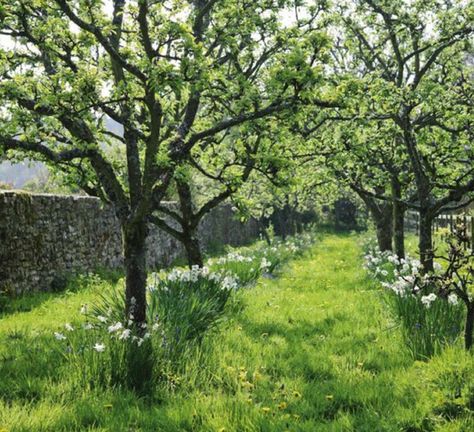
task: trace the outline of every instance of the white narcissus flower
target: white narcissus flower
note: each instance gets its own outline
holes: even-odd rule
[[[118,322],[108,327],[108,332],[111,333],[115,332],[123,328],[123,326],[121,322]]]
[[[65,340],[66,338],[67,337],[63,334],[58,332],[54,332],[54,337],[58,340]]]
[[[260,269],[265,270],[267,269],[271,266],[271,262],[269,261],[264,257],[261,262],[260,267]]]
[[[226,276],[222,281],[222,289],[232,290],[233,289],[237,289],[238,285],[236,281],[233,277],[229,276]]]
[[[453,305],[457,305],[459,301],[458,297],[455,293],[451,293],[448,297],[448,302]]]
[[[120,334],[119,339],[121,340],[125,340],[129,338],[131,333],[131,331],[130,329],[126,329]]]
[[[105,344],[101,343],[96,343],[93,348],[96,351],[100,353],[105,351]]]
[[[66,323],[64,326],[67,331],[73,331],[74,329],[74,328],[70,323]]]
[[[87,304],[83,304],[80,310],[81,315],[82,314],[87,314],[88,310],[88,308]]]
[[[387,260],[393,264],[398,265],[399,263],[398,257],[395,255],[389,255],[387,259],[389,259]]]
[[[431,303],[435,301],[437,297],[436,294],[432,293],[430,295],[424,296],[421,297],[421,301],[425,307],[429,308],[431,305]]]
[[[107,318],[101,315],[98,315],[97,318],[100,322],[104,323],[107,322]]]

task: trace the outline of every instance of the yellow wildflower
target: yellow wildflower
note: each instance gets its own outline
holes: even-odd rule
[[[247,372],[245,371],[243,371],[239,373],[239,379],[242,381],[246,381],[247,379]]]
[[[253,384],[248,381],[244,381],[242,384],[242,388],[243,387],[249,390],[250,390],[254,388],[254,384]]]

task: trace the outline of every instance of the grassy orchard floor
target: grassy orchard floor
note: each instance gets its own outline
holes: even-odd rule
[[[58,297],[44,296],[32,311],[7,315],[0,318],[0,431],[269,431],[474,431],[474,359],[456,346],[428,362],[414,362],[401,343],[382,303],[378,288],[366,278],[357,237],[327,235],[306,256],[291,263],[277,280],[262,279],[255,288],[241,292],[237,302],[245,307],[239,312],[235,312],[214,340],[212,353],[206,362],[190,361],[190,369],[172,395],[157,395],[154,401],[141,400],[125,390],[107,391],[74,389],[60,358],[45,349],[41,337],[33,336],[46,328],[50,333],[64,323],[78,319],[80,304],[93,302],[95,291],[90,288]],[[196,367],[202,374],[195,376]]]

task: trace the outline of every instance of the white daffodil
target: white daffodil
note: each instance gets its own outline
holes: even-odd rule
[[[119,339],[122,340],[124,340],[129,339],[129,338],[131,334],[131,330],[129,329],[124,329],[122,333],[119,335]]]
[[[101,343],[96,343],[93,348],[96,351],[100,353],[105,351],[105,344]]]
[[[437,298],[436,294],[432,293],[430,295],[424,296],[421,297],[421,301],[425,307],[429,308],[430,307],[432,302],[434,302]]]
[[[118,322],[108,327],[108,332],[111,333],[115,332],[123,328],[123,326],[121,322]]]
[[[448,297],[448,302],[453,305],[457,305],[459,302],[458,296],[454,293],[451,293]]]

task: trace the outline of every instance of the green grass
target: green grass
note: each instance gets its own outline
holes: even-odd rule
[[[38,301],[23,301],[23,308],[32,310],[7,314],[0,318],[0,431],[164,431],[250,431],[372,431],[453,431],[474,431],[474,359],[458,346],[449,349],[427,362],[413,362],[383,304],[377,286],[365,276],[358,240],[356,236],[326,235],[312,250],[286,267],[278,279],[260,279],[256,286],[238,293],[231,313],[217,335],[211,335],[201,352],[188,359],[188,371],[175,378],[175,390],[157,392],[152,398],[143,399],[124,389],[88,391],[77,387],[68,375],[68,365],[55,348],[50,334],[65,322],[78,320],[80,305],[92,302],[104,287],[97,283],[60,295],[42,295]]]

